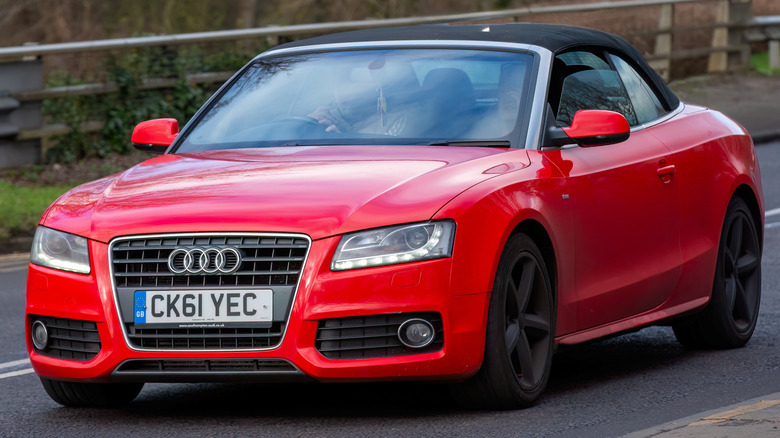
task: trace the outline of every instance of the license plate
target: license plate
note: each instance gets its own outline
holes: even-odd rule
[[[253,290],[249,291],[233,290],[206,290],[204,291],[136,291],[134,295],[134,323],[139,324],[172,324],[180,326],[207,326],[211,324],[222,324],[271,322],[273,318],[273,290]]]

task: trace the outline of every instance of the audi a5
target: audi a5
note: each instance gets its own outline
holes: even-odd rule
[[[681,343],[692,348],[735,348],[749,342],[759,311],[764,208],[758,163],[751,138],[740,125],[712,109],[682,103],[636,50],[621,38],[589,29],[537,24],[431,25],[346,32],[285,44],[261,54],[236,73],[181,130],[173,118],[141,122],[131,136],[135,147],[157,155],[125,171],[72,189],[47,208],[35,233],[27,282],[26,337],[31,362],[50,398],[66,406],[112,406],[133,401],[145,382],[264,381],[342,382],[396,380],[434,380],[448,383],[456,400],[467,406],[494,409],[522,408],[536,401],[546,386],[555,348],[655,325],[670,325]]]

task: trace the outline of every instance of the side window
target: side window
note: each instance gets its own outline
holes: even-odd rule
[[[610,68],[609,64],[603,59],[594,53],[588,52],[583,52],[569,52],[558,55],[557,58],[563,62],[569,68],[580,66],[580,67],[585,66],[591,69],[604,70],[609,70]]]
[[[647,123],[660,117],[666,113],[659,99],[646,81],[638,74],[634,68],[621,58],[610,54],[610,58],[617,71],[620,76],[633,105],[639,123]]]
[[[569,52],[557,56],[554,61],[553,70],[550,87],[549,100],[555,114],[558,126],[570,126],[574,115],[578,111],[584,109],[597,109],[615,111],[625,116],[631,126],[639,124],[637,116],[628,94],[618,73],[603,59],[595,53],[589,52]]]

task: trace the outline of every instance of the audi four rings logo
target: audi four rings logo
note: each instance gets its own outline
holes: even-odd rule
[[[168,266],[171,272],[178,274],[192,275],[203,274],[229,274],[237,271],[241,264],[241,255],[237,249],[231,247],[219,248],[177,248],[168,256]]]

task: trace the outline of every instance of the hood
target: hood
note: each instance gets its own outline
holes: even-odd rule
[[[361,229],[430,219],[444,204],[468,188],[496,175],[529,164],[526,151],[491,148],[427,146],[311,146],[213,151],[165,155],[146,161],[122,173],[77,187],[59,198],[45,214],[43,223],[47,226],[105,242],[117,236],[172,232],[259,231],[304,233],[316,239]]]

